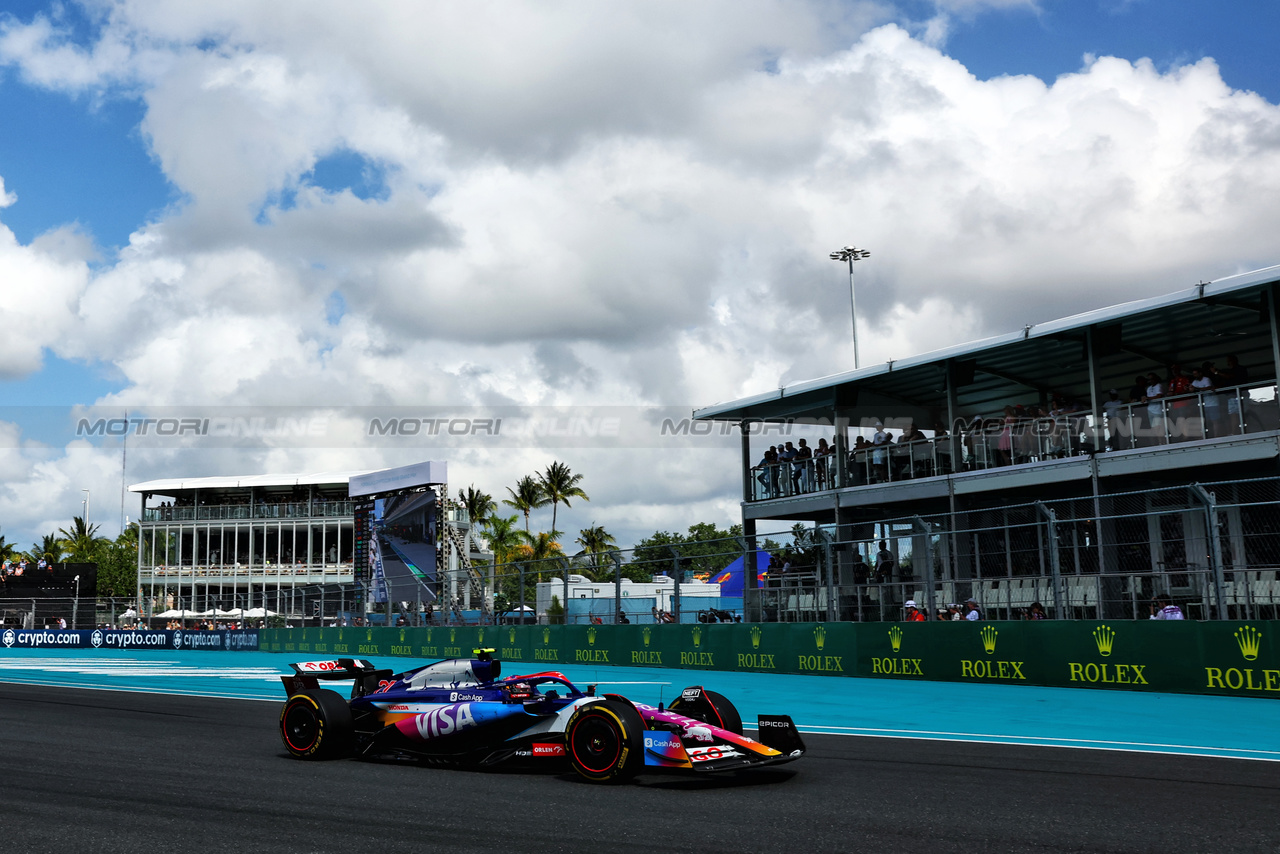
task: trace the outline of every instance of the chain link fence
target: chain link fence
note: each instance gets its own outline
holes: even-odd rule
[[[785,531],[715,540],[648,545],[638,549],[481,564],[456,571],[466,577],[445,578],[414,601],[369,603],[360,585],[339,582],[291,586],[278,583],[238,590],[160,585],[137,599],[41,599],[0,601],[4,627],[42,628],[66,619],[68,626],[218,627],[536,623],[782,622],[903,620],[907,602],[914,602],[925,619],[958,619],[974,607],[984,619],[1023,619],[1037,612],[1050,619],[1148,619],[1158,598],[1177,606],[1188,619],[1276,619],[1280,599],[1280,477],[1212,483],[821,527],[798,524]],[[450,600],[445,591],[467,589],[467,602]]]

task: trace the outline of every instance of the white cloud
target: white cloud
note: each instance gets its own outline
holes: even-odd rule
[[[0,293],[0,315],[43,330],[0,357],[10,374],[33,370],[43,345],[64,356],[111,362],[129,379],[119,405],[194,403],[329,405],[667,403],[692,407],[851,367],[847,273],[825,255],[850,241],[874,253],[856,270],[863,363],[882,361],[1271,262],[1280,185],[1280,110],[1260,97],[1227,88],[1211,59],[1160,73],[1148,62],[1101,57],[1049,84],[1028,76],[979,80],[941,50],[946,28],[913,38],[923,21],[873,27],[895,14],[888,6],[822,4],[452,5],[386,4],[373,13],[344,4],[164,4],[137,0],[107,7],[98,43],[75,47],[44,19],[0,27],[0,57],[38,84],[70,91],[135,92],[146,103],[145,139],[184,201],[140,227],[120,256],[90,272],[67,243],[24,246],[0,232],[0,268],[40,286]],[[734,459],[603,450],[583,460],[601,496],[576,521],[670,528],[703,512],[736,515]],[[277,449],[267,454],[152,455],[138,471],[150,477],[164,466],[212,467],[373,467],[396,457],[390,451]],[[354,152],[385,174],[386,192],[368,200],[308,182],[309,169],[335,151]],[[548,456],[465,450],[465,479],[496,492]],[[984,10],[1032,2],[937,2],[937,24]],[[336,292],[346,313],[331,317]]]

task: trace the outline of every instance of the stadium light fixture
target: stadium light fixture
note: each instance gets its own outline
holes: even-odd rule
[[[845,246],[829,254],[830,259],[848,263],[850,286],[854,360],[854,366],[856,371],[859,367],[858,335],[856,313],[856,303],[854,285],[854,262],[868,258],[871,252],[865,250],[860,250],[853,246]]]

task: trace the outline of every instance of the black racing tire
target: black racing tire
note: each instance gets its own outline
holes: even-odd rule
[[[572,765],[579,775],[592,782],[607,783],[620,783],[634,778],[643,767],[644,722],[639,713],[629,704],[613,700],[605,700],[578,707],[572,715],[566,727],[566,749]]]
[[[732,702],[719,693],[711,691],[703,691],[706,697],[719,713],[721,720],[718,724],[714,721],[707,721],[738,735],[743,735],[743,726],[740,714]]]
[[[713,707],[715,711],[704,711],[695,707],[690,709],[678,698],[669,705],[670,710],[710,725],[719,727],[739,735],[743,735],[743,727],[740,715],[734,704],[721,694],[702,688],[702,697]]]
[[[354,744],[354,722],[348,701],[335,691],[324,689],[311,689],[292,695],[283,707],[280,718],[280,730],[283,743],[290,754],[298,759],[315,760],[342,758],[350,755]]]

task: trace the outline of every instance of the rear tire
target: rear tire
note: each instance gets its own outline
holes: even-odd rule
[[[280,730],[283,743],[293,757],[306,760],[320,760],[344,757],[351,754],[354,741],[354,723],[348,702],[336,692],[325,689],[310,689],[291,696],[282,709],[280,720]]]
[[[634,778],[643,766],[644,723],[638,712],[628,704],[612,700],[606,700],[579,707],[567,723],[565,739],[567,752],[574,769],[584,778],[593,782],[618,783]]]

